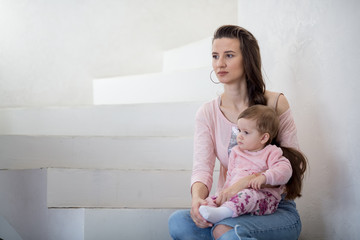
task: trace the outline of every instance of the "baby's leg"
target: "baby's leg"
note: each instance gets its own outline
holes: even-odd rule
[[[251,213],[257,215],[271,214],[276,211],[279,202],[271,193],[267,192],[260,191],[252,189],[244,189],[235,196],[229,201],[224,203],[223,205],[233,210],[234,214],[233,217],[236,217],[240,215]]]
[[[208,206],[202,205],[204,206],[200,206],[199,211],[202,216],[208,221],[212,223],[215,223],[220,221],[226,218],[232,217],[234,213],[232,210],[226,207],[222,206],[218,207],[214,207]]]

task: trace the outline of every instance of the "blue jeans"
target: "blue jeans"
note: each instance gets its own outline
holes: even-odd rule
[[[221,221],[211,228],[198,228],[191,219],[189,210],[178,210],[171,215],[169,219],[169,230],[171,237],[175,240],[209,240],[213,239],[212,230],[216,225],[221,224],[232,227],[234,228],[220,237],[219,240],[260,240],[264,239],[269,240],[297,240],[301,231],[301,221],[294,201],[290,201],[282,200],[279,205],[277,211],[273,214],[260,216],[252,215],[243,215],[236,218],[228,218]]]

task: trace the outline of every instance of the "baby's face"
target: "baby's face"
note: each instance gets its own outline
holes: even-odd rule
[[[257,130],[256,125],[256,121],[252,119],[250,119],[240,118],[237,123],[238,129],[239,129],[239,133],[237,136],[237,141],[238,145],[242,150],[255,151],[261,150],[264,146],[265,145],[261,142],[262,140],[263,134],[262,134]]]

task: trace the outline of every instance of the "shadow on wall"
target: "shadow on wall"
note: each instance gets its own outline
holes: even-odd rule
[[[19,235],[14,229],[3,216],[0,215],[0,240],[22,240],[22,239]]]

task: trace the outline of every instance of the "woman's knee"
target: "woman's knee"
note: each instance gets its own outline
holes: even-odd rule
[[[168,220],[168,224],[169,232],[170,236],[174,239],[186,239],[187,235],[190,231],[191,230],[191,226],[189,226],[193,223],[190,216],[190,211],[188,210],[178,210],[171,214]]]
[[[180,233],[181,233],[181,229],[178,227],[182,225],[178,223],[181,222],[183,215],[180,211],[175,211],[177,212],[172,213],[169,218],[168,220],[168,224],[169,232],[170,236],[174,239],[177,239]]]
[[[220,224],[216,226],[215,227],[213,230],[213,235],[216,240],[218,239],[227,232],[233,229],[233,228],[226,225],[225,225]]]

